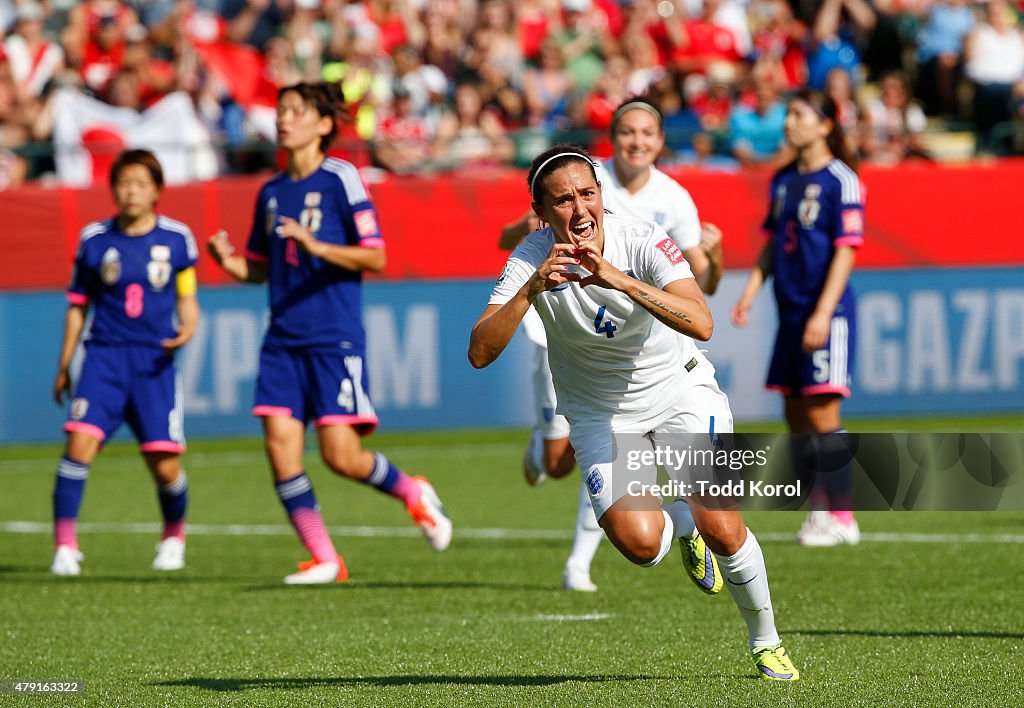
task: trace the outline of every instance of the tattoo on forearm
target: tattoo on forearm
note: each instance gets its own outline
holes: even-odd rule
[[[667,305],[651,297],[642,290],[637,290],[637,296],[658,309],[651,311],[652,315],[664,323],[670,326],[675,322],[680,320],[691,325],[693,321],[685,313],[670,309]]]

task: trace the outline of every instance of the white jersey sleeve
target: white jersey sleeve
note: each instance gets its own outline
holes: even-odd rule
[[[681,248],[667,234],[661,227],[656,226],[653,230],[651,236],[643,245],[639,254],[640,260],[638,265],[641,272],[636,273],[637,278],[662,290],[668,284],[677,280],[694,277],[691,269],[682,252]]]
[[[510,301],[535,272],[541,263],[545,260],[553,245],[554,238],[549,227],[529,235],[513,250],[496,282],[488,303],[502,305]]]

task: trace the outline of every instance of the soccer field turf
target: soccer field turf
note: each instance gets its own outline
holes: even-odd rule
[[[347,584],[304,588],[280,583],[305,555],[274,496],[259,440],[192,441],[186,462],[191,484],[188,568],[175,574],[150,571],[159,518],[154,489],[132,445],[113,443],[93,467],[82,512],[83,576],[56,579],[47,572],[52,553],[50,495],[59,446],[0,448],[0,629],[0,680],[84,679],[88,705],[327,705],[380,706],[671,705],[1020,705],[1024,681],[1024,513],[863,513],[858,516],[865,539],[857,548],[801,549],[791,540],[803,517],[797,513],[750,513],[746,519],[763,544],[780,632],[803,677],[793,686],[757,680],[747,651],[745,628],[728,593],[705,597],[685,578],[675,551],[657,568],[636,568],[604,542],[592,567],[598,593],[568,593],[558,589],[574,518],[579,476],[530,490],[520,479],[524,431],[375,435],[370,441],[411,472],[430,475],[456,524],[455,540],[447,553],[432,553],[397,502],[361,485],[330,476],[312,451],[307,464],[326,519],[353,575]],[[1023,420],[989,420],[851,422],[850,429],[1021,430]],[[0,696],[2,705],[27,701]]]

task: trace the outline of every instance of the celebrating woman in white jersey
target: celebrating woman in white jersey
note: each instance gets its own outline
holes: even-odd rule
[[[699,496],[660,507],[660,498],[613,477],[617,441],[627,436],[653,453],[660,440],[674,434],[732,432],[732,417],[727,398],[716,385],[713,367],[696,348],[692,339],[709,340],[713,329],[712,315],[681,251],[659,225],[635,217],[606,215],[593,161],[579,148],[559,145],[536,157],[528,177],[534,213],[549,226],[530,235],[510,256],[487,305],[472,331],[468,357],[475,368],[487,366],[501,355],[531,305],[539,313],[546,333],[559,413],[569,421],[571,441],[600,526],[616,548],[633,563],[648,566],[660,563],[678,537],[690,576],[716,593],[725,582],[747,625],[749,644],[761,678],[795,681],[799,675],[780,641],[775,625],[763,556],[754,535],[745,527],[739,511],[708,508]]]
[[[714,294],[721,276],[721,231],[711,223],[701,224],[693,199],[677,181],[653,166],[664,146],[663,118],[657,107],[645,99],[633,98],[616,108],[611,125],[611,137],[615,157],[595,166],[606,210],[618,215],[629,214],[658,223],[682,251],[698,283],[706,294]],[[524,476],[533,487],[541,484],[548,476],[559,478],[568,475],[576,464],[570,443],[568,422],[554,411],[556,406],[543,327],[534,312],[524,317],[523,330],[535,345],[533,371],[535,422],[524,457]],[[590,568],[603,534],[594,517],[584,484],[580,490],[572,550],[563,570],[562,585],[567,590],[596,591],[597,587],[591,579]],[[532,210],[503,230],[499,246],[510,252],[530,233],[541,227],[539,220]]]

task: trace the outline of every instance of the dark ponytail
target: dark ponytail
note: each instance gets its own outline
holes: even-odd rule
[[[320,144],[320,149],[325,155],[333,143],[338,131],[338,121],[348,119],[349,114],[345,105],[344,95],[340,83],[336,82],[302,82],[279,89],[278,100],[289,92],[297,93],[303,100],[307,104],[314,108],[321,117],[328,117],[332,119],[332,127],[329,133],[321,137]]]

